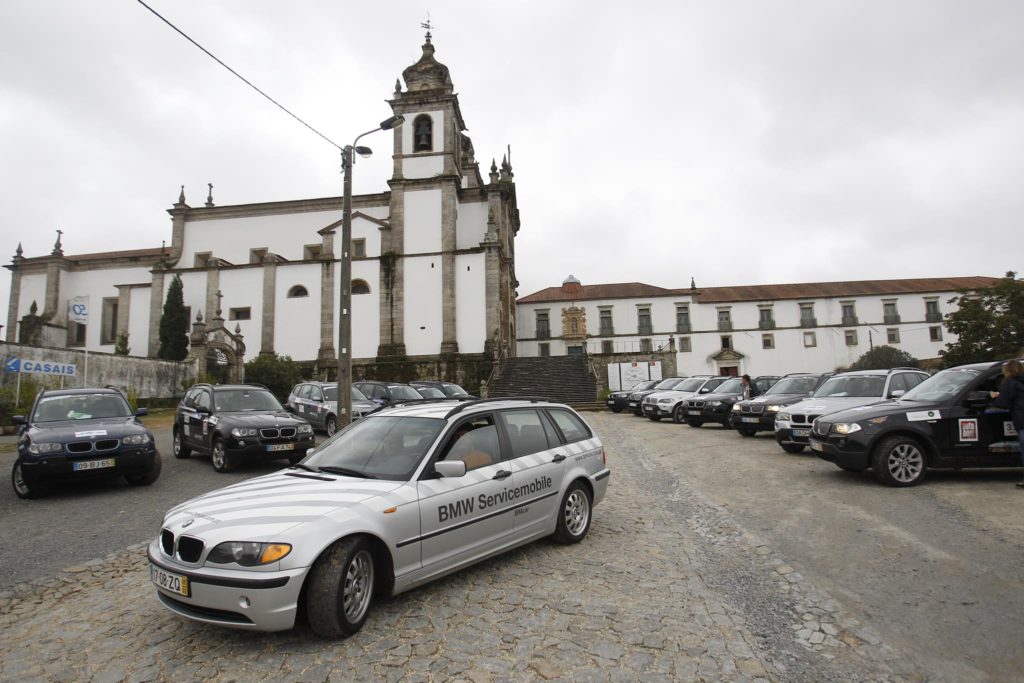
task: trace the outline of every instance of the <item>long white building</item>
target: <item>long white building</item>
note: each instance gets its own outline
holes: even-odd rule
[[[999,279],[990,277],[962,277],[864,281],[669,289],[638,283],[584,285],[571,276],[559,287],[551,287],[518,299],[519,340],[516,347],[520,356],[562,355],[586,352],[590,354],[642,354],[657,351],[674,353],[679,374],[726,374],[775,375],[793,372],[827,371],[849,366],[873,346],[890,345],[921,359],[935,358],[952,338],[942,322],[953,306],[948,301],[962,291],[993,286]]]

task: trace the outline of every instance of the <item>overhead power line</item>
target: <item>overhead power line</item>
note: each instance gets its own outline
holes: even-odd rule
[[[314,133],[341,151],[343,148],[292,112],[218,58],[147,4],[141,0],[136,1],[207,55],[276,106]]]

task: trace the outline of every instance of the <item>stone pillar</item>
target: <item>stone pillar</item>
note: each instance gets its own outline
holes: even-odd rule
[[[128,285],[117,285],[118,293],[118,309],[116,323],[115,343],[122,333],[126,333],[128,330],[130,317],[130,297],[132,288]]]
[[[53,261],[47,264],[46,285],[44,308],[42,318],[47,321],[55,319],[60,320],[66,319],[66,310],[62,315],[58,308],[59,302],[61,267],[57,261]]]
[[[404,187],[402,181],[393,179],[391,183],[390,221],[391,229],[382,232],[379,291],[380,295],[380,328],[378,356],[405,356],[404,333],[404,268],[402,256],[404,252]]]
[[[277,264],[275,256],[268,253],[263,259],[263,294],[260,355],[275,355],[274,342],[276,295],[276,276]]]
[[[492,355],[500,351],[502,316],[500,296],[501,284],[500,244],[498,240],[492,213],[488,221],[488,229],[482,244],[485,250],[485,319],[486,328],[485,353]]]
[[[11,286],[9,298],[9,309],[7,321],[6,342],[13,343],[17,341],[18,321],[18,312],[20,304],[21,274],[21,270],[15,267],[12,270]]]
[[[457,198],[454,184],[447,184],[442,190],[441,260],[442,274],[442,340],[440,354],[453,354],[458,353],[456,322],[456,261],[455,254],[457,247]]]
[[[335,274],[336,268],[334,259],[333,234],[324,235],[321,253],[320,323],[320,345],[317,358],[317,367],[326,374],[327,368],[337,366],[337,357],[333,343],[334,337],[334,312],[336,307],[335,290]]]
[[[207,276],[205,302],[206,310],[206,317],[212,324],[217,316],[223,320],[220,309],[221,301],[218,297],[219,287],[219,278],[220,270],[216,267],[211,267],[206,272]]]
[[[151,293],[149,323],[149,335],[147,347],[147,355],[152,358],[157,357],[160,346],[159,332],[164,302],[164,286],[166,273],[158,265],[152,272],[153,276],[151,287]]]

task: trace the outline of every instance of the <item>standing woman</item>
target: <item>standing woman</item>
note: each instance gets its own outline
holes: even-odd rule
[[[1019,360],[1009,360],[1003,366],[1004,381],[1000,384],[999,391],[993,394],[995,406],[1009,410],[1012,422],[1016,430],[1020,447],[1020,454],[1022,466],[1024,466],[1024,366]],[[1024,478],[1023,480],[1015,485],[1019,488],[1024,489]]]

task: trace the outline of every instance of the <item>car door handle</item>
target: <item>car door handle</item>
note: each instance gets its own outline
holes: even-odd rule
[[[491,479],[498,480],[502,480],[512,475],[511,471],[505,470],[499,470]]]
[[[566,458],[565,454],[560,453],[556,453],[553,458],[552,461],[554,463],[559,463],[565,460]]]

